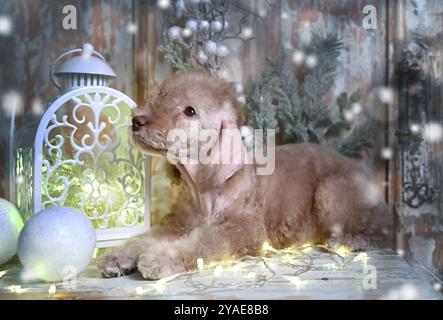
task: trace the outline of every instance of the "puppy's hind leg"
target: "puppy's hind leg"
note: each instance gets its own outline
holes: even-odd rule
[[[346,176],[333,176],[326,179],[317,187],[315,198],[315,211],[318,221],[319,229],[326,233],[330,234],[329,244],[334,246],[339,244],[347,246],[352,250],[359,250],[368,248],[378,246],[378,241],[374,241],[382,237],[381,232],[390,221],[390,217],[386,213],[386,211],[381,210],[384,206],[378,187],[367,178],[363,173],[353,172]]]

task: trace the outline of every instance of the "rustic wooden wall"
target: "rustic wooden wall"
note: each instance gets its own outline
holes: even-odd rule
[[[336,32],[342,37],[347,48],[340,57],[341,63],[331,98],[344,91],[351,92],[359,88],[364,93],[362,103],[368,116],[377,120],[379,128],[376,137],[376,149],[369,151],[364,160],[373,170],[373,175],[384,190],[391,209],[401,199],[402,181],[401,156],[388,162],[380,158],[380,151],[383,146],[389,146],[400,152],[402,147],[398,144],[397,123],[401,110],[395,98],[392,106],[379,105],[374,98],[379,87],[389,85],[397,96],[398,81],[396,70],[403,49],[415,31],[426,35],[425,40],[432,44],[426,52],[434,56],[426,66],[429,76],[430,94],[433,98],[428,101],[430,116],[441,122],[441,91],[438,92],[441,71],[442,15],[443,8],[439,0],[406,0],[393,1],[385,0],[269,0],[265,1],[241,0],[244,5],[263,13],[263,22],[255,25],[254,39],[242,42],[232,40],[228,42],[231,54],[226,64],[226,73],[232,80],[241,81],[246,85],[251,76],[262,70],[266,57],[273,57],[281,47],[291,50],[299,47],[304,40],[304,36],[312,27]],[[169,74],[170,70],[158,49],[162,19],[161,11],[155,8],[155,0],[102,0],[42,1],[10,0],[0,2],[0,13],[10,16],[13,20],[14,32],[9,36],[0,36],[0,95],[13,88],[24,96],[25,113],[16,120],[17,128],[39,118],[32,117],[31,106],[37,97],[46,105],[58,94],[49,80],[48,73],[50,63],[60,53],[72,48],[80,47],[83,42],[91,42],[106,58],[119,76],[113,86],[141,102],[148,96],[150,89]],[[424,215],[419,209],[412,220],[407,211],[397,210],[397,224],[402,235],[399,239],[406,251],[433,272],[442,274],[442,200],[435,202]],[[69,4],[76,5],[79,16],[79,30],[64,30],[61,25],[63,6]],[[370,3],[377,8],[377,30],[366,30],[362,28],[362,8]],[[7,158],[6,115],[0,112],[0,163],[4,164]],[[441,154],[436,146],[429,146],[429,154],[435,155],[431,164],[434,176],[441,178]],[[3,180],[0,189],[0,196],[6,194],[5,173],[0,164],[0,176]],[[129,33],[127,27],[133,21],[138,28],[138,33]],[[234,22],[240,17],[234,12],[230,18]]]
[[[118,76],[115,87],[133,97],[136,90],[134,74],[134,35],[127,32],[127,25],[133,21],[134,8],[132,0],[113,0],[109,1],[95,0],[84,1],[78,0],[69,1],[19,0],[17,1],[1,1],[0,6],[0,13],[10,18],[13,26],[11,35],[0,35],[0,96],[13,89],[23,97],[23,112],[17,116],[16,123],[17,128],[27,125],[38,120],[38,115],[34,116],[32,108],[36,101],[40,101],[45,108],[59,93],[50,81],[49,76],[50,63],[55,60],[58,55],[70,49],[81,47],[84,42],[90,42],[108,60]],[[78,30],[65,30],[62,26],[63,13],[62,8],[69,3],[77,8],[78,16]],[[7,163],[7,149],[8,145],[7,130],[8,115],[0,111],[1,124],[0,129],[0,160],[2,164]],[[0,165],[0,178],[3,178],[0,190],[0,196],[7,195],[8,189],[6,180],[7,170],[4,165]]]
[[[443,191],[442,187],[443,177],[443,141],[432,142],[424,140],[412,131],[410,126],[417,125],[422,129],[429,123],[443,124],[442,114],[443,88],[442,82],[443,66],[443,4],[438,0],[422,1],[407,1],[403,0],[391,5],[391,17],[389,41],[391,47],[389,80],[392,86],[398,89],[396,103],[390,114],[392,122],[398,124],[390,128],[390,139],[398,143],[396,160],[391,164],[391,188],[396,204],[395,208],[398,228],[398,248],[406,257],[415,260],[429,273],[431,278],[436,274],[443,277]]]

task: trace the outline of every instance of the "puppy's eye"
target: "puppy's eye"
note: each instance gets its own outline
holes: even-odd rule
[[[197,114],[196,113],[195,109],[191,106],[187,106],[184,111],[185,115],[189,117],[193,117]]]

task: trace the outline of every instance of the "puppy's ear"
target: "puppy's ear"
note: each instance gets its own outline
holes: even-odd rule
[[[217,143],[211,150],[211,157],[215,162],[208,164],[185,164],[186,171],[195,183],[197,188],[200,192],[204,192],[215,189],[223,184],[239,170],[243,167],[245,158],[247,151],[240,134],[235,118],[224,113],[220,120],[220,126],[219,139]]]

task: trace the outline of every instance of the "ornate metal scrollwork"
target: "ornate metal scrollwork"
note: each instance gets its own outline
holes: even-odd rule
[[[144,227],[148,226],[149,199],[145,181],[145,170],[149,170],[144,157],[138,149],[133,146],[129,138],[130,116],[134,103],[122,94],[113,89],[101,87],[88,87],[69,92],[57,100],[46,114],[40,124],[36,139],[35,208],[40,209],[58,205],[68,205],[76,208],[85,213],[97,229]]]
[[[402,187],[402,202],[412,208],[418,208],[428,202],[432,202],[434,198],[435,190],[431,183],[429,168],[428,149],[428,143],[422,139],[420,132],[428,120],[428,82],[426,70],[428,62],[427,59],[427,47],[422,44],[412,42],[403,50],[400,62],[397,67],[396,73],[398,77],[399,93],[399,118],[397,134],[401,149]]]

